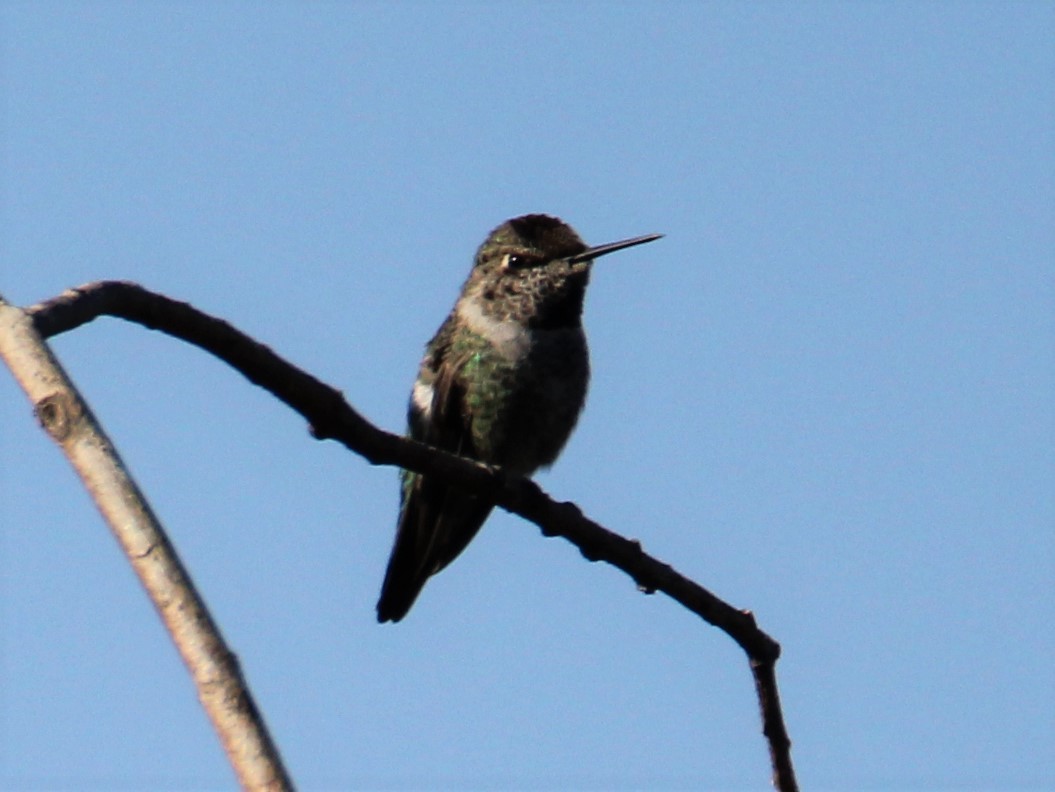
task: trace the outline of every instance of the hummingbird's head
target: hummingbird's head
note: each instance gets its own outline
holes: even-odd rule
[[[463,291],[464,298],[472,300],[488,315],[498,321],[512,320],[522,322],[531,327],[546,328],[577,325],[580,321],[584,296],[593,259],[610,252],[659,238],[655,235],[589,248],[572,228],[557,218],[540,214],[532,214],[511,219],[494,229],[477,251],[473,269]]]
[[[533,264],[538,265],[568,257],[586,250],[586,244],[571,227],[557,218],[540,214],[535,214],[512,218],[493,230],[477,252],[476,267],[486,263],[496,258],[512,257],[518,260],[511,262],[516,269],[526,269]]]

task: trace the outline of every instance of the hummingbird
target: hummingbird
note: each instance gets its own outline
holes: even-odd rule
[[[588,349],[581,318],[592,262],[603,255],[661,238],[657,233],[589,248],[572,228],[559,219],[540,213],[510,219],[493,230],[477,250],[472,268],[455,305],[426,348],[408,406],[408,435],[423,443],[527,477],[555,461],[572,432],[584,406],[589,377]],[[398,622],[407,614],[429,577],[441,571],[466,548],[495,506],[489,499],[457,489],[434,477],[402,469],[400,507],[396,536],[377,607],[378,622]]]

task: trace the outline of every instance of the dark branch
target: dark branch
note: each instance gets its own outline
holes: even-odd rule
[[[501,507],[538,525],[545,536],[560,536],[575,544],[589,561],[604,561],[626,572],[643,592],[661,591],[730,636],[748,654],[756,683],[765,734],[769,742],[775,783],[780,790],[797,790],[790,758],[790,742],[783,722],[774,668],[780,653],[780,645],[758,627],[751,612],[737,609],[642,550],[639,543],[615,534],[582,515],[574,504],[554,502],[534,481],[440,451],[376,428],[349,406],[340,392],[293,365],[222,320],[203,313],[193,307],[149,291],[134,283],[109,281],[85,285],[27,309],[39,334],[48,338],[109,314],[172,335],[210,352],[291,407],[308,421],[317,439],[335,439],[373,464],[393,465],[441,477],[468,490],[487,495]]]

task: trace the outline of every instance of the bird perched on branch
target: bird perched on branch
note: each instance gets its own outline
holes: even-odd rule
[[[575,426],[584,404],[589,376],[588,350],[581,318],[592,262],[601,256],[660,238],[654,234],[589,248],[572,228],[553,216],[534,214],[511,219],[494,229],[478,249],[473,267],[454,307],[426,348],[407,411],[410,437],[455,454],[501,467],[526,476],[555,461]],[[457,489],[437,478],[405,470],[401,472],[401,505],[395,542],[377,606],[378,622],[398,621],[406,615],[428,579],[454,560],[475,536],[495,504],[489,500]]]

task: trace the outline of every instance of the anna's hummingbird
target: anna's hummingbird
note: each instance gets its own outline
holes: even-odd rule
[[[535,214],[511,219],[492,231],[476,253],[474,264],[455,306],[427,346],[408,407],[409,435],[421,442],[527,476],[554,462],[568,439],[583,408],[589,375],[588,350],[580,316],[592,261],[602,255],[660,238],[655,234],[588,248],[574,230],[557,218]],[[490,500],[458,490],[437,479],[405,470],[401,472],[401,506],[396,537],[377,608],[378,622],[398,621],[405,616],[428,579],[454,560],[474,537],[494,506]]]

